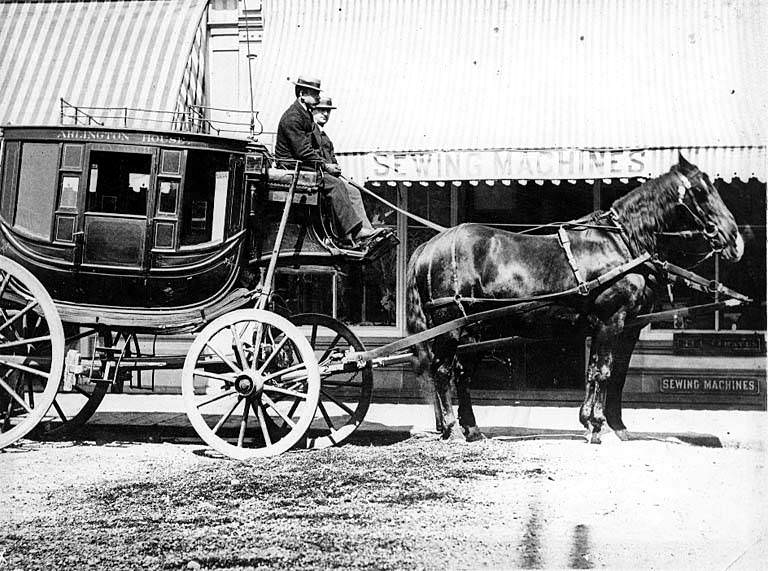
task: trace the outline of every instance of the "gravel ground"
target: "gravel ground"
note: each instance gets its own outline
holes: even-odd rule
[[[25,442],[0,453],[0,569],[256,569],[337,568],[394,569],[555,568],[758,569],[768,559],[765,450],[705,448],[660,441],[607,442],[599,447],[572,440],[489,440],[472,444],[413,438],[392,444],[352,445],[319,452],[298,452],[256,462],[240,463],[211,456],[200,445],[135,442]]]

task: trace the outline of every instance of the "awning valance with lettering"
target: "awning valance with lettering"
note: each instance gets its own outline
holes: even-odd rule
[[[175,113],[183,112],[191,105],[205,105],[206,0],[109,0],[96,2],[68,1],[36,2],[14,1],[0,2],[0,124],[38,125],[75,122],[74,111],[65,105],[63,119],[61,99],[97,116],[108,125],[171,127]],[[78,122],[82,123],[85,116],[79,113]]]
[[[381,152],[339,155],[339,160],[347,176],[362,181],[505,180],[554,180],[648,178],[661,175],[677,162],[679,152],[714,178],[721,178],[729,181],[735,177],[746,179],[753,177],[765,181],[765,167],[768,154],[766,147],[756,146],[735,148],[695,147],[668,149],[575,149],[477,150],[414,152]]]
[[[765,150],[768,137],[768,60],[768,8],[761,1],[691,0],[659,0],[616,2],[607,0],[465,0],[459,3],[445,0],[415,0],[394,3],[388,0],[263,0],[263,51],[255,61],[255,104],[267,132],[274,132],[281,114],[293,98],[293,86],[286,78],[304,74],[317,76],[337,106],[326,129],[352,172],[360,179],[408,177],[412,180],[453,178],[458,180],[511,178],[554,179],[639,176],[667,171],[678,149],[686,150],[708,170],[732,176],[764,178]]]

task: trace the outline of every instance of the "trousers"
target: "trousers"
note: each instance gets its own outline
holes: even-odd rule
[[[368,229],[372,228],[364,208],[362,197],[358,189],[343,180],[327,173],[323,173],[324,188],[330,199],[335,216],[344,234],[348,234],[359,226]]]

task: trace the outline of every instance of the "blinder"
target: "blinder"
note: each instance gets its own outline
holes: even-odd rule
[[[699,213],[695,212],[684,200],[686,194],[692,187],[690,179],[678,171],[673,172],[678,178],[680,183],[677,189],[678,197],[678,204],[682,206],[690,215],[699,229],[697,232],[704,236],[712,251],[706,256],[708,257],[723,250],[724,246],[717,238],[719,230],[715,224],[708,220],[706,214],[702,212],[695,200],[691,202]],[[699,174],[700,171],[696,170],[693,174]],[[680,233],[670,233],[674,235]]]

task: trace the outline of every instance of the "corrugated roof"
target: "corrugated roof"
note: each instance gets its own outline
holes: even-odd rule
[[[766,56],[768,50],[766,9],[756,0],[731,1],[709,0],[499,0],[264,0],[264,53],[255,61],[256,106],[267,131],[274,131],[280,116],[293,98],[293,85],[286,80],[301,74],[318,76],[338,106],[327,128],[341,153],[357,153],[436,150],[580,148],[717,147],[761,146],[766,144]]]
[[[204,50],[205,34],[198,34],[208,0],[118,0],[104,1],[0,2],[0,124],[57,124],[60,119],[60,97],[78,106],[123,107],[175,111],[178,103],[202,104],[204,62],[193,49]]]

